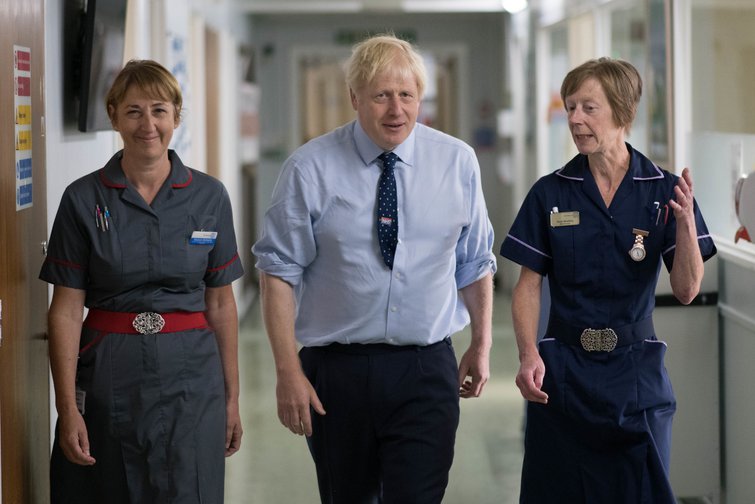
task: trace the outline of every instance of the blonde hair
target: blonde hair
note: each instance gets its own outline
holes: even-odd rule
[[[130,60],[117,75],[105,98],[105,105],[109,118],[113,121],[118,106],[124,98],[130,87],[135,86],[150,96],[173,104],[175,112],[176,125],[180,122],[182,107],[182,95],[180,86],[173,74],[160,64],[152,60]]]
[[[565,104],[566,97],[574,94],[586,80],[592,78],[596,79],[601,85],[611,108],[615,124],[628,130],[633,122],[642,93],[642,80],[637,69],[627,61],[605,57],[601,57],[586,62],[570,71],[564,79],[561,88],[561,97]]]
[[[353,47],[352,54],[345,66],[346,82],[350,89],[357,91],[373,80],[375,76],[386,71],[398,72],[403,78],[413,78],[416,83],[420,100],[424,94],[426,86],[426,69],[421,56],[411,43],[398,38],[390,32],[370,37],[358,43]]]

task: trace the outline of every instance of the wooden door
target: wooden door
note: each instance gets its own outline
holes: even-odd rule
[[[50,437],[49,372],[46,331],[47,285],[37,278],[43,258],[42,244],[47,238],[44,115],[44,0],[2,0],[0,10],[0,146],[0,322],[0,458],[2,473],[0,502],[7,504],[49,502],[49,459]]]

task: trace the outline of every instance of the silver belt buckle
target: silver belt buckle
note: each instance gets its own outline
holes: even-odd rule
[[[149,312],[142,312],[137,315],[131,324],[137,332],[146,335],[159,333],[163,328],[165,324],[165,320],[159,313]]]
[[[618,341],[618,338],[614,330],[610,328],[602,329],[596,329],[588,328],[583,331],[580,337],[580,342],[584,350],[589,352],[596,351],[601,351],[610,352],[615,349]]]

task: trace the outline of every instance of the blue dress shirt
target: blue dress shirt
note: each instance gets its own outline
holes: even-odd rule
[[[296,150],[284,164],[263,222],[263,235],[252,248],[258,269],[292,284],[298,308],[295,328],[297,340],[305,346],[320,346],[332,343],[376,343],[429,345],[447,337],[469,324],[469,316],[457,291],[496,271],[495,257],[492,252],[493,234],[481,187],[479,166],[473,149],[462,141],[418,123],[406,141],[394,150],[400,160],[396,163],[399,233],[392,272],[382,261],[375,225],[376,190],[382,166],[377,158],[383,151],[372,142],[356,120],[311,141]]]

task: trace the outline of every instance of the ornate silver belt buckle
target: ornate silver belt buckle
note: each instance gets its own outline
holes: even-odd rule
[[[165,324],[165,320],[159,313],[149,312],[142,312],[137,315],[131,324],[138,333],[146,335],[159,333],[163,328]]]
[[[580,337],[580,342],[583,349],[589,352],[596,351],[601,351],[610,352],[615,349],[618,342],[618,338],[614,330],[610,328],[602,329],[596,329],[588,328],[583,331]]]

